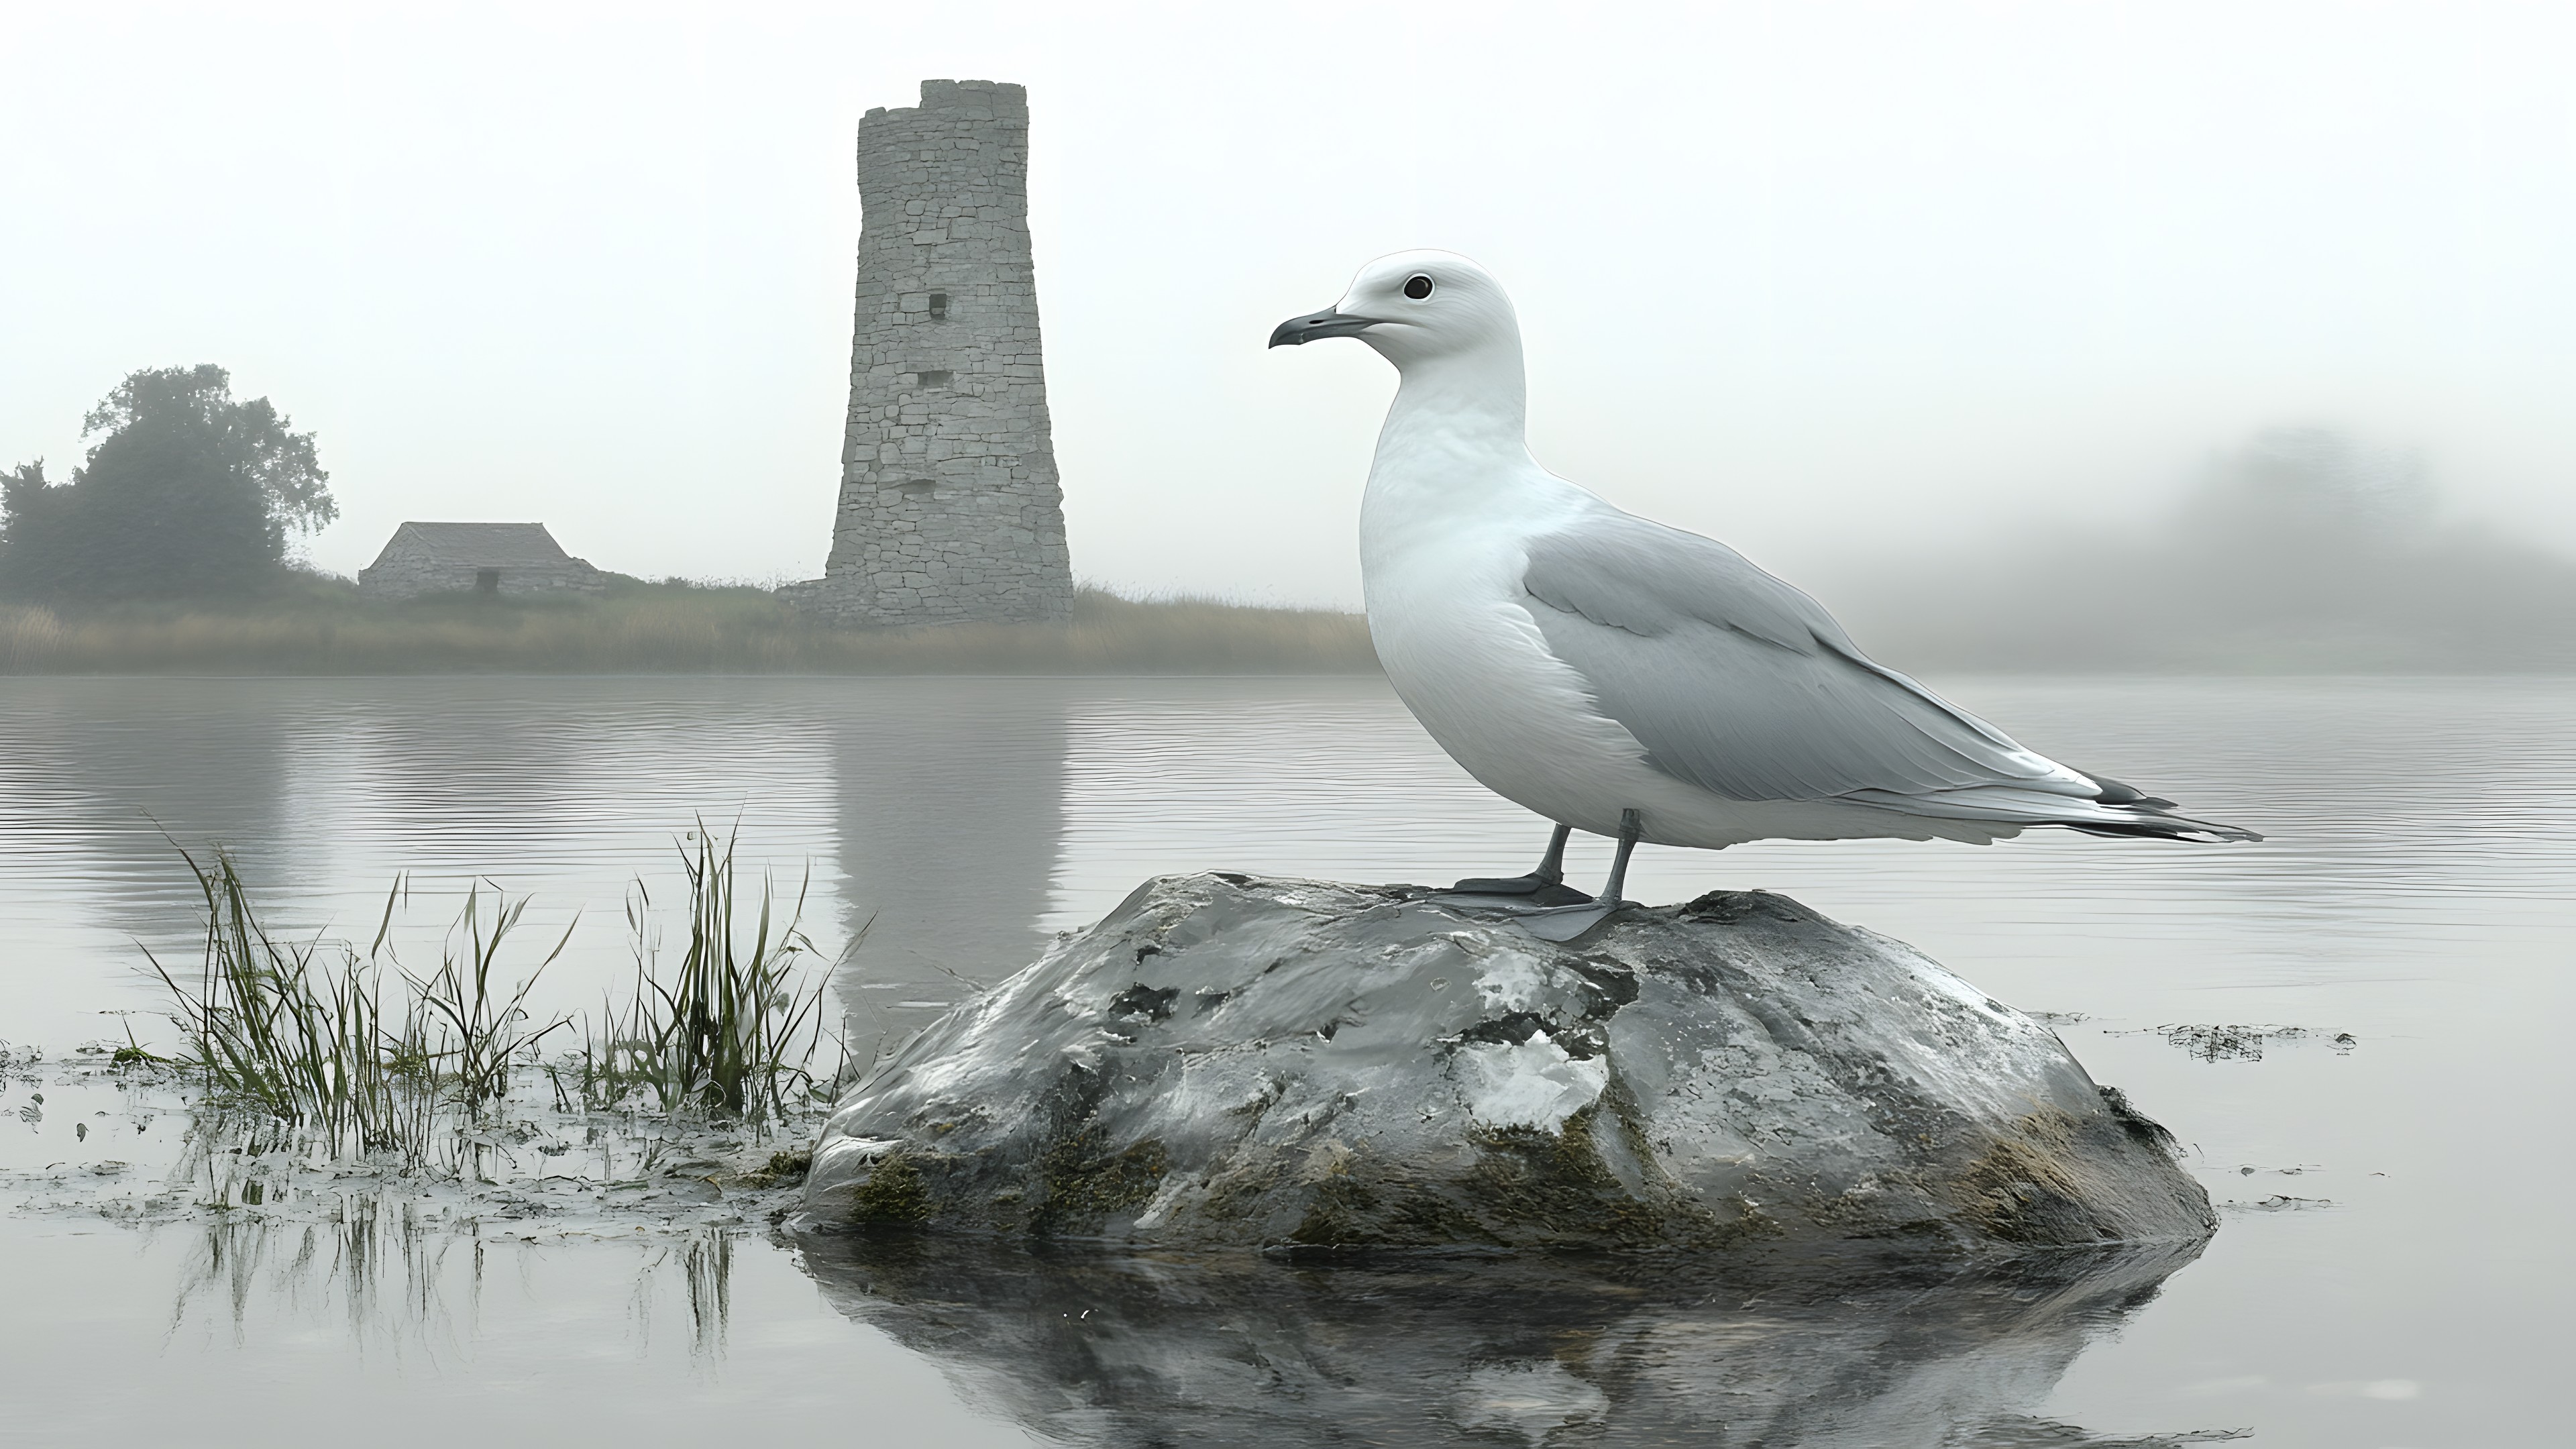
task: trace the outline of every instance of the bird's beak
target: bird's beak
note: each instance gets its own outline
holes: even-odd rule
[[[1338,308],[1328,308],[1320,312],[1293,318],[1280,324],[1270,336],[1268,346],[1301,345],[1309,341],[1330,338],[1356,336],[1381,320],[1338,312]]]

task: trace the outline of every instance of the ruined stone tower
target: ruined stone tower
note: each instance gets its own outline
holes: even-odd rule
[[[798,606],[839,622],[896,625],[992,620],[1061,620],[1070,615],[1072,584],[1043,377],[1026,196],[1028,115],[1024,87],[1003,82],[928,80],[917,108],[869,110],[858,128],[857,165],[862,202],[851,382],[838,510],[826,579],[789,590]]]

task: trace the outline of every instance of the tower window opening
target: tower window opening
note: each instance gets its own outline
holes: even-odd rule
[[[918,386],[925,389],[943,389],[951,386],[952,376],[951,370],[922,370],[917,373]]]
[[[931,320],[946,320],[948,314],[949,300],[948,294],[943,292],[931,292],[928,299],[928,315]]]
[[[906,499],[918,499],[931,497],[936,491],[936,481],[928,479],[916,479],[907,481],[901,485],[901,492]]]

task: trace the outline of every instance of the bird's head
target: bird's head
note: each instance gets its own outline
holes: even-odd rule
[[[1465,256],[1438,250],[1411,250],[1382,257],[1361,268],[1343,297],[1332,307],[1285,321],[1270,336],[1271,348],[1334,337],[1359,337],[1402,370],[1416,362],[1483,352],[1504,353],[1517,363],[1519,343],[1516,315],[1501,285],[1483,268]]]

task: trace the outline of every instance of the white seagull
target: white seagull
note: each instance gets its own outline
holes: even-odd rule
[[[1360,543],[1366,610],[1374,645],[1395,690],[1436,741],[1484,786],[1558,824],[1540,866],[1523,877],[1459,881],[1458,892],[1510,898],[1569,918],[1543,933],[1567,939],[1618,905],[1629,856],[1638,842],[1713,849],[1760,839],[1942,838],[1985,844],[2045,824],[2098,834],[2202,841],[2259,839],[2249,831],[2170,814],[2171,802],[2049,759],[1863,654],[1824,607],[1719,542],[1629,514],[1541,467],[1526,447],[1524,358],[1514,307],[1492,275],[1460,254],[1418,249],[1368,263],[1334,307],[1280,324],[1270,346],[1357,336],[1398,368],[1402,380],[1379,437],[1361,509]],[[1574,828],[1619,842],[1607,886],[1597,901],[1563,886],[1562,853]]]

